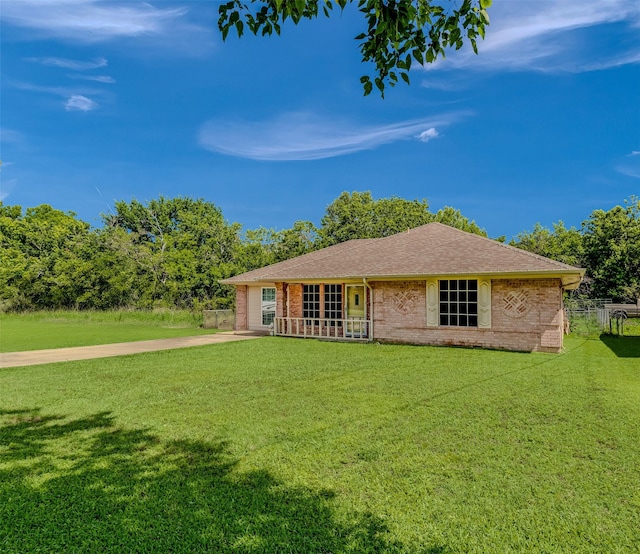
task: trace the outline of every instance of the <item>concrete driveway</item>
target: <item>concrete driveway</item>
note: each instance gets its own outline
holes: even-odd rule
[[[109,357],[198,346],[253,339],[265,336],[265,333],[247,332],[235,332],[231,331],[198,336],[182,337],[100,345],[5,353],[0,353],[0,368],[23,366]]]

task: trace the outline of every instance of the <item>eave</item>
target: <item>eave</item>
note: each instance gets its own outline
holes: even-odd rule
[[[430,278],[447,279],[467,279],[480,277],[491,279],[534,279],[557,278],[561,279],[563,287],[567,290],[578,288],[586,269],[576,268],[563,270],[529,271],[496,272],[448,273],[372,275],[342,275],[306,277],[264,276],[260,279],[229,282],[225,280],[219,282],[224,284],[254,286],[270,284],[278,282],[307,284],[316,283],[359,283],[365,281],[396,281],[425,280]]]

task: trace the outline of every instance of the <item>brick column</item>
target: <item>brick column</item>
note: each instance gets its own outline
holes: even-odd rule
[[[247,316],[247,309],[248,293],[246,285],[238,285],[236,288],[236,313],[234,329],[238,331],[248,329]]]
[[[289,284],[289,300],[290,304],[289,309],[290,313],[290,317],[295,318],[301,318],[303,314],[303,308],[302,304],[303,298],[303,288],[301,284]]]
[[[276,288],[276,317],[286,317],[286,287],[285,283],[280,282],[275,284]]]

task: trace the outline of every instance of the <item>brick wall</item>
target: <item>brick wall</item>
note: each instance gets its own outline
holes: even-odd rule
[[[238,285],[236,288],[236,305],[235,330],[248,330],[247,313],[247,303],[248,299],[247,290],[247,286],[243,285]]]
[[[278,283],[275,283],[276,291],[276,310],[275,317],[286,317],[286,299],[285,284],[281,282]]]
[[[426,285],[424,281],[380,282],[371,283],[374,290],[374,335],[377,340],[403,343],[468,346],[524,351],[558,352],[562,349],[563,328],[561,284],[559,279],[511,279],[491,281],[491,311],[492,325],[490,329],[451,327],[426,327]]]
[[[288,286],[289,292],[289,317],[296,318],[303,318],[303,284],[291,284]]]

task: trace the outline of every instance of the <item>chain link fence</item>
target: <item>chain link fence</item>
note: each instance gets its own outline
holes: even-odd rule
[[[589,299],[569,297],[565,299],[565,305],[566,315],[569,322],[569,331],[573,334],[584,336],[590,336],[599,335],[603,333],[630,336],[640,336],[640,304],[614,304],[611,299]]]
[[[234,310],[204,310],[203,315],[203,328],[215,329],[232,330],[234,326]]]
[[[569,329],[571,333],[588,336],[601,333],[609,330],[610,312],[606,306],[612,303],[612,299],[595,299],[573,298],[570,297],[565,300],[565,308],[569,324]]]

